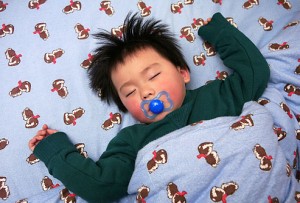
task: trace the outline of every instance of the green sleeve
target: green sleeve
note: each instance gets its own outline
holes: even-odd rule
[[[110,202],[127,195],[127,189],[134,167],[136,152],[133,152],[128,143],[119,135],[120,139],[113,139],[110,143],[107,150],[102,155],[98,161],[96,162],[89,158],[86,158],[80,155],[65,133],[59,132],[49,136],[40,142],[35,148],[34,153],[39,159],[45,163],[51,175],[58,179],[71,191],[89,202]]]
[[[202,100],[200,103],[206,105],[204,111],[210,110],[219,112],[210,116],[213,117],[239,114],[245,102],[249,101],[256,100],[261,96],[267,86],[270,75],[269,67],[266,60],[256,46],[241,32],[229,23],[219,12],[213,15],[211,22],[206,25],[199,28],[198,34],[205,40],[212,44],[225,65],[234,71],[225,81],[217,80],[209,84],[204,88],[200,88]]]

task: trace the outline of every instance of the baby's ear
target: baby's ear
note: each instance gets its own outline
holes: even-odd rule
[[[178,69],[183,78],[183,79],[185,83],[189,83],[190,81],[190,73],[188,69],[186,68],[182,68],[178,67]]]

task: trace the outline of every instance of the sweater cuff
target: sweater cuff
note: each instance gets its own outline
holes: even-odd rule
[[[62,150],[64,150],[70,147],[74,148],[74,146],[70,141],[66,134],[62,132],[57,132],[53,134],[48,136],[38,143],[33,152],[35,156],[45,163],[46,165],[47,166],[52,157],[59,153]]]
[[[220,35],[222,35],[222,30],[229,28],[234,28],[223,16],[221,13],[215,13],[212,17],[211,21],[206,25],[205,26],[201,26],[198,31],[198,35],[202,37],[205,40],[214,45],[216,44]]]

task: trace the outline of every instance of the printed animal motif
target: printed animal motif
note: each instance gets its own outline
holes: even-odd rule
[[[295,152],[294,150],[294,155],[293,164],[293,168],[296,169],[297,167],[297,163],[298,157],[299,155],[298,150],[297,148]]]
[[[258,21],[261,26],[263,26],[263,29],[266,31],[271,31],[273,28],[273,22],[275,22],[271,20],[269,21],[265,18],[264,17],[260,17]]]
[[[86,151],[84,151],[85,144],[83,143],[79,143],[75,145],[76,148],[80,154],[81,155],[86,158],[88,158],[88,155]]]
[[[31,154],[30,154],[28,158],[26,160],[28,163],[32,165],[40,161],[33,153]]]
[[[62,79],[58,79],[56,80],[52,83],[52,87],[54,87],[50,90],[53,92],[57,92],[60,97],[64,99],[68,95],[68,91],[66,86],[65,85],[65,81]]]
[[[300,21],[298,19],[297,21],[293,21],[289,23],[285,26],[284,27],[283,29],[288,29],[286,28],[292,27],[298,25]]]
[[[277,197],[273,197],[273,198],[270,196],[268,196],[268,203],[279,203],[279,199]]]
[[[0,141],[0,150],[3,150],[7,145],[8,147],[9,141],[7,139],[3,138],[1,138]]]
[[[293,116],[290,109],[287,105],[287,103],[286,105],[283,101],[282,103],[281,101],[280,106],[284,111],[285,112],[286,112],[288,116],[289,116],[292,120]]]
[[[276,4],[283,6],[283,8],[287,9],[287,10],[292,8],[292,7],[291,3],[287,0],[278,0],[278,3]]]
[[[150,188],[147,188],[149,187],[143,185],[143,186],[138,189],[138,193],[136,197],[137,203],[146,203],[146,202],[145,198],[148,197],[149,191],[150,193]]]
[[[85,112],[86,111],[82,108],[80,107],[75,109],[71,112],[73,113],[67,113],[69,112],[64,113],[64,123],[67,125],[73,124],[71,125],[75,126],[76,124],[76,122],[78,118],[82,117],[82,116]]]
[[[44,57],[44,61],[47,63],[51,63],[56,64],[56,59],[59,58],[65,53],[63,49],[58,48],[58,49],[52,51],[52,53],[45,53]]]
[[[82,6],[80,1],[76,1],[70,0],[70,5],[65,6],[63,10],[62,11],[63,13],[68,14],[72,13],[77,10],[78,11],[80,11]]]
[[[256,158],[260,160],[260,169],[264,171],[270,171],[272,167],[272,161],[271,163],[272,157],[273,156],[267,155],[267,154],[265,150],[260,144],[256,144],[253,149],[253,151],[255,155]]]
[[[6,10],[6,8],[8,4],[9,3],[5,3],[2,1],[0,1],[0,12],[4,12],[2,11]]]
[[[226,20],[233,26],[237,28],[238,27],[236,23],[235,23],[233,18],[231,17],[227,17]]]
[[[241,118],[240,120],[236,122],[231,125],[231,129],[233,129],[237,131],[238,130],[244,129],[247,126],[251,127],[255,125],[254,124],[252,117],[253,115],[251,114],[249,114],[245,116],[242,116],[242,120]]]
[[[101,1],[100,5],[100,9],[98,10],[103,11],[107,14],[105,15],[111,16],[113,15],[115,11],[114,10],[114,9],[111,5],[111,1]]]
[[[286,173],[288,177],[290,177],[292,173],[292,171],[291,167],[289,163],[287,163],[286,168]]]
[[[190,5],[194,3],[194,0],[184,0],[184,4],[186,5]]]
[[[222,0],[212,0],[212,2],[217,4],[222,5]]]
[[[284,50],[289,49],[289,44],[287,42],[283,42],[282,44],[275,43],[271,43],[269,46],[269,50],[272,51]]]
[[[204,20],[201,18],[195,19],[197,18],[193,18],[193,23],[191,23],[191,27],[195,30],[199,29],[200,27],[204,25]]]
[[[286,84],[284,88],[284,91],[288,93],[288,97],[289,96],[295,95],[300,96],[300,88],[295,86],[291,84]]]
[[[34,34],[38,34],[39,35],[41,39],[46,40],[49,38],[49,33],[47,29],[46,28],[46,23],[40,23],[36,24],[34,29],[36,30],[32,33]]]
[[[179,1],[178,3],[171,4],[171,12],[175,14],[178,13],[180,14],[182,11],[183,6],[182,2]]]
[[[298,129],[295,131],[297,140],[300,140],[300,129]]]
[[[213,167],[216,168],[220,161],[220,159],[217,152],[213,150],[213,145],[215,145],[211,142],[203,142],[205,143],[201,143],[198,147],[198,150],[199,154],[197,156],[198,159],[205,158],[206,162]]]
[[[13,88],[9,93],[10,96],[12,97],[16,97],[22,95],[23,92],[26,92],[27,93],[31,91],[31,83],[27,81],[21,82],[23,81],[18,81],[18,86]]]
[[[148,161],[147,166],[148,171],[150,174],[156,170],[158,168],[159,164],[163,164],[167,163],[168,158],[167,153],[164,149],[161,149],[157,151],[155,150],[152,152],[153,156],[153,158],[152,159]]]
[[[14,26],[11,24],[9,24],[5,25],[7,24],[2,24],[2,28],[0,30],[0,38],[4,37],[8,34],[13,34],[14,32]]]
[[[192,33],[191,28],[190,26],[186,26],[182,28],[181,28],[180,32],[181,34],[180,38],[185,38],[187,41],[192,43],[193,41],[194,43],[195,37],[195,36],[193,32]]]
[[[300,124],[300,114],[297,114],[296,117],[296,121],[297,119],[299,126]]]
[[[249,9],[253,7],[255,5],[259,5],[259,0],[248,0],[243,4],[243,8],[245,9]]]
[[[227,198],[232,195],[237,191],[239,187],[237,183],[232,181],[229,181],[231,182],[221,184],[221,187],[214,186],[210,191],[210,197],[213,202],[221,202],[225,203],[227,202]]]
[[[199,54],[201,55],[194,55],[193,57],[193,61],[196,66],[202,65],[203,67],[205,65],[206,57],[204,53]]]
[[[178,189],[177,185],[172,182],[170,182],[167,187],[168,198],[171,199],[172,203],[185,203],[187,202],[185,196],[188,193],[185,191],[180,192]]]
[[[83,39],[87,39],[89,37],[89,33],[90,29],[88,28],[84,28],[84,26],[82,24],[78,23],[77,23],[74,28],[76,33],[78,34],[77,38],[82,40]]]
[[[34,115],[32,110],[27,107],[23,110],[22,114],[23,120],[26,121],[25,126],[27,128],[35,128],[39,123],[38,118],[41,116],[37,115]]]
[[[122,121],[122,117],[120,113],[110,113],[110,115],[109,119],[108,119],[103,123],[101,127],[105,130],[109,130],[109,129],[113,128],[114,124],[120,124]]]
[[[277,135],[278,139],[278,141],[279,141],[283,140],[286,136],[287,135],[286,131],[283,131],[282,128],[278,127],[273,127],[273,130],[276,135]]]
[[[216,52],[214,48],[209,42],[205,41],[205,43],[204,41],[202,45],[204,49],[206,52],[206,54],[209,58],[209,56],[213,56],[216,55]]]
[[[270,100],[264,98],[260,98],[258,101],[259,104],[264,106],[265,105],[271,102],[270,101]]]
[[[111,34],[119,38],[120,39],[122,39],[124,31],[125,31],[125,29],[124,25],[122,25],[117,28],[112,28],[111,30]]]
[[[45,191],[52,189],[59,186],[59,184],[54,185],[52,180],[47,176],[46,176],[42,179],[41,183],[42,189]]]
[[[151,6],[147,6],[142,0],[139,0],[137,4],[139,11],[140,11],[140,15],[143,17],[149,16],[151,13],[151,8],[152,8]]]
[[[221,80],[225,80],[228,76],[229,74],[225,71],[220,71],[222,72],[218,71],[215,73],[217,74],[216,79]]]
[[[294,73],[298,75],[300,75],[300,65],[298,65],[295,70]],[[300,61],[300,60],[299,59],[299,61]]]
[[[80,65],[82,68],[87,69],[88,69],[92,62],[94,56],[92,54],[88,54],[88,58],[83,61]]]
[[[8,61],[8,66],[15,66],[19,64],[20,64],[22,55],[20,54],[16,54],[15,50],[11,49],[13,48],[8,48],[5,53],[6,57],[6,58]]]
[[[31,9],[37,9],[38,10],[42,4],[43,4],[47,1],[45,0],[30,0],[28,4],[28,7]]]
[[[10,194],[10,192],[9,188],[6,184],[6,177],[0,176],[0,199],[5,200],[7,200]]]
[[[60,197],[62,201],[63,199],[64,203],[76,203],[76,195],[72,193],[71,194],[67,188],[64,188],[64,189],[60,191]]]
[[[26,199],[23,199],[16,201],[16,203],[28,203],[28,200]]]
[[[300,192],[298,191],[296,191],[295,194],[295,198],[296,202],[300,202]]]

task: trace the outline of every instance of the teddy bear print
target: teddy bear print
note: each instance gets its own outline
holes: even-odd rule
[[[92,54],[88,54],[88,58],[83,61],[80,65],[82,68],[87,69],[88,69],[92,62],[94,56]]]
[[[300,129],[296,129],[298,130],[295,130],[296,135],[296,139],[299,140],[300,140]]]
[[[59,184],[56,184],[54,185],[52,180],[47,176],[46,176],[42,179],[41,183],[42,189],[45,191],[55,188],[59,186]]]
[[[27,128],[35,128],[39,123],[38,118],[41,116],[37,115],[34,115],[32,110],[27,107],[23,110],[22,114],[23,120],[26,121],[25,126]]]
[[[260,17],[258,21],[261,26],[263,26],[263,29],[266,31],[271,31],[273,28],[273,22],[275,22],[271,20],[269,21],[265,18],[264,17]]]
[[[87,39],[89,36],[90,29],[89,28],[85,28],[82,24],[78,23],[74,26],[75,33],[76,32],[78,34],[77,37],[77,39],[84,40],[82,39]]]
[[[16,203],[28,203],[28,200],[26,199],[23,199],[16,201]]]
[[[297,114],[296,117],[296,121],[297,119],[299,126],[300,124],[300,114]]]
[[[205,51],[206,51],[206,55],[209,57],[210,56],[212,56],[216,55],[216,52],[214,48],[209,42],[205,41],[204,41],[202,45]]]
[[[39,7],[47,1],[45,0],[30,0],[28,4],[28,8],[33,9],[37,9],[37,10],[41,8]]]
[[[111,30],[111,34],[114,36],[119,37],[117,38],[122,39],[124,31],[125,31],[125,27],[127,26],[121,25],[116,28],[112,28]]]
[[[0,150],[4,150],[3,149],[8,146],[9,142],[7,139],[3,138],[1,138],[0,141]]]
[[[6,177],[0,176],[0,199],[5,200],[7,200],[10,194],[10,192],[9,188],[6,184]]]
[[[171,199],[172,203],[185,203],[187,202],[185,196],[188,193],[185,191],[180,192],[178,189],[178,186],[172,182],[170,182],[167,186],[167,190],[168,198]]]
[[[179,1],[178,3],[171,4],[171,12],[175,14],[177,13],[181,14],[183,6],[182,2]]]
[[[201,18],[195,19],[197,18],[193,18],[193,23],[191,23],[191,27],[195,30],[199,29],[200,27],[204,25],[204,20]]]
[[[44,61],[47,63],[51,63],[56,64],[56,59],[60,58],[65,52],[63,49],[59,48],[54,50],[53,49],[52,53],[45,53],[44,57]]]
[[[248,0],[243,4],[243,8],[245,9],[249,9],[256,5],[259,5],[259,0]]]
[[[277,127],[273,126],[273,130],[276,135],[277,135],[278,141],[279,141],[283,140],[286,136],[287,135],[286,131],[282,130],[282,128],[281,127]]]
[[[70,191],[66,188],[64,188],[64,189],[60,191],[60,198],[63,202],[64,200],[64,203],[76,203],[76,195],[72,193],[70,193]]]
[[[298,20],[294,21],[293,21],[289,23],[285,26],[284,27],[283,29],[288,29],[286,28],[292,27],[298,25],[300,21]]]
[[[65,83],[66,82],[62,79],[58,79],[54,81],[53,81],[52,85],[53,89],[52,87],[51,92],[57,92],[60,97],[64,99],[68,95],[68,91],[66,86],[64,85]]]
[[[283,110],[285,112],[286,112],[288,116],[289,116],[292,120],[293,116],[290,109],[287,105],[287,103],[286,105],[283,101],[282,103],[281,101],[280,106]]]
[[[296,191],[295,194],[295,198],[296,202],[300,202],[300,192],[298,191]]]
[[[83,143],[79,143],[74,145],[75,146],[77,150],[80,154],[81,155],[86,158],[88,158],[88,153],[84,150],[85,144]]]
[[[184,0],[184,4],[187,5],[192,5],[194,2],[194,0]]]
[[[82,6],[80,1],[76,1],[70,0],[70,4],[64,7],[64,9],[62,11],[63,13],[68,14],[72,13],[77,10],[78,11],[80,11]]]
[[[34,34],[38,34],[41,39],[46,40],[48,39],[50,35],[49,36],[49,32],[47,28],[46,27],[46,23],[40,23],[36,24],[34,28],[36,30],[32,33]]]
[[[15,66],[20,64],[21,60],[22,54],[17,54],[14,49],[10,48],[8,48],[5,53],[6,58],[8,61],[8,66]]]
[[[287,163],[286,168],[286,173],[288,177],[290,177],[292,173],[292,171],[291,167],[289,163]]]
[[[205,158],[206,162],[213,167],[216,168],[220,161],[220,159],[218,153],[215,151],[213,149],[214,144],[211,142],[203,142],[198,146],[198,150],[199,154],[197,156],[198,159]]]
[[[143,186],[138,189],[138,193],[136,197],[137,203],[146,203],[146,202],[145,198],[148,197],[150,191],[150,187],[149,189],[148,187],[143,185]]]
[[[109,117],[110,118],[105,121],[104,122],[101,126],[104,130],[108,130],[112,128],[113,128],[114,124],[121,124],[122,120],[122,117],[120,113],[110,113]]]
[[[232,181],[231,181],[227,183],[222,183],[221,187],[214,186],[210,191],[210,197],[213,202],[221,202],[225,203],[227,202],[227,198],[232,195],[237,191],[239,187],[237,183]]]
[[[16,97],[22,95],[23,92],[27,92],[27,93],[31,91],[31,83],[27,81],[22,82],[21,80],[19,81],[18,82],[18,86],[13,88],[9,93],[10,96],[12,97]]]
[[[75,109],[71,112],[73,113],[67,113],[69,112],[64,113],[63,119],[64,117],[64,123],[67,125],[73,124],[71,125],[75,126],[76,124],[76,122],[78,118],[82,117],[82,116],[85,112],[86,111],[82,108],[80,107]]]
[[[298,65],[295,70],[294,73],[298,75],[300,75],[300,65]],[[300,59],[298,59],[299,60],[300,62]]]
[[[277,4],[282,6],[283,8],[287,9],[287,10],[292,8],[292,7],[291,3],[287,0],[278,0],[278,3]]]
[[[167,163],[168,158],[167,151],[163,149],[161,149],[157,151],[155,150],[152,152],[153,156],[151,160],[148,161],[147,166],[148,171],[150,174],[156,170],[158,168],[159,164],[163,164]]]
[[[269,195],[268,198],[268,203],[279,203],[279,199],[277,197],[273,197]]]
[[[230,24],[236,28],[238,28],[237,24],[235,23],[233,18],[231,17],[226,17],[226,19]]]
[[[192,33],[192,28],[190,26],[186,26],[182,28],[181,28],[180,32],[181,34],[180,38],[185,38],[188,42],[193,43],[195,39],[195,36],[193,32]]]
[[[2,24],[2,28],[0,30],[0,38],[4,37],[8,34],[13,34],[14,32],[14,26],[11,24],[9,24],[5,25],[7,24]]]
[[[204,53],[200,53],[200,55],[194,55],[193,57],[193,61],[196,66],[201,66],[199,65],[205,66],[206,57]]]
[[[115,11],[114,10],[114,9],[111,5],[111,1],[108,1],[104,0],[106,1],[101,1],[100,5],[100,9],[98,10],[103,11],[104,11],[106,15],[111,16],[113,15]]]
[[[140,11],[140,15],[143,17],[149,16],[151,13],[151,8],[152,8],[151,6],[147,6],[142,0],[139,0],[137,4],[139,11]]]
[[[281,43],[283,44],[273,43],[269,44],[269,50],[272,51],[276,51],[289,49],[289,44],[286,42]]]
[[[39,160],[33,153],[31,154],[30,154],[28,158],[26,160],[30,165],[31,163],[31,165],[36,163],[40,161]]]
[[[231,129],[233,129],[237,131],[238,130],[244,129],[247,126],[251,127],[255,125],[254,124],[252,117],[253,115],[251,114],[249,114],[245,116],[242,116],[242,120],[241,118],[240,120],[236,122],[231,125]]]
[[[259,166],[261,170],[266,171],[270,171],[272,167],[272,161],[271,163],[272,157],[273,156],[267,155],[267,154],[265,150],[260,144],[256,144],[253,149],[253,153],[254,153],[256,158],[260,160],[260,166]]]
[[[293,168],[296,169],[297,167],[297,162],[299,155],[298,150],[297,148],[295,152],[294,150],[294,155],[293,164]]]
[[[288,97],[289,96],[295,95],[300,96],[300,88],[295,86],[291,84],[286,84],[284,88],[284,91],[288,93]]]
[[[270,101],[269,99],[262,98],[261,97],[258,101],[259,104],[263,106],[271,102]]]
[[[225,71],[220,71],[222,72],[218,71],[216,73],[217,76],[215,78],[218,80],[225,80],[228,76],[229,74]]]
[[[2,11],[6,10],[6,8],[8,4],[9,3],[5,3],[2,1],[0,1],[0,12],[4,12]]]

